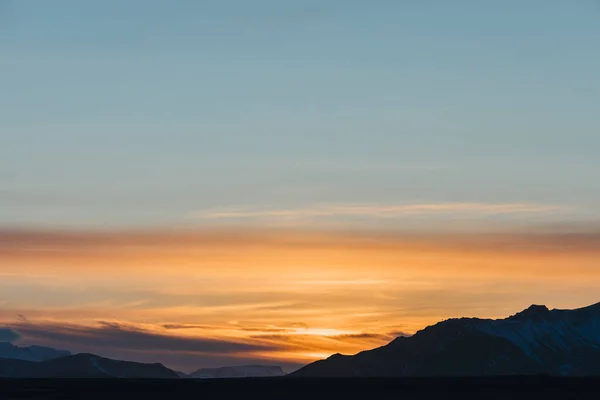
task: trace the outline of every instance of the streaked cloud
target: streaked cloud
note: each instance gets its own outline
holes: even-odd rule
[[[82,325],[52,322],[32,323],[19,322],[0,329],[0,334],[9,333],[12,339],[20,338],[27,344],[36,343],[79,352],[95,352],[107,356],[116,354],[119,359],[142,360],[160,360],[166,357],[172,359],[176,366],[190,371],[203,366],[209,361],[208,365],[246,363],[250,360],[257,362],[266,362],[280,355],[288,355],[279,361],[281,365],[296,367],[302,365],[301,359],[307,355],[330,351],[332,344],[337,349],[345,349],[352,352],[365,347],[387,343],[397,337],[397,332],[380,333],[346,332],[333,329],[312,330],[307,328],[279,329],[266,329],[253,332],[245,339],[225,338],[218,339],[207,337],[178,335],[165,332],[175,329],[185,329],[195,327],[190,325],[160,325],[140,327],[135,325],[115,322],[99,321],[92,325]]]
[[[261,351],[283,349],[272,344],[266,344],[256,341],[252,342],[196,337],[177,336],[153,332],[139,328],[134,325],[100,321],[92,326],[88,326],[69,324],[57,324],[45,323],[41,324],[25,323],[13,324],[10,329],[22,336],[32,339],[38,339],[45,341],[61,342],[66,345],[73,344],[82,344],[91,346],[142,351],[161,349],[172,352],[180,352],[195,353],[199,355],[206,354],[234,354],[249,353]]]
[[[209,325],[189,324],[164,324],[161,326],[165,329],[170,330],[194,329],[210,329],[214,328]]]
[[[295,283],[302,285],[320,285],[331,286],[346,285],[353,286],[372,285],[376,285],[385,283],[387,281],[381,280],[372,280],[368,279],[358,280],[354,280],[341,279],[337,280],[314,280],[298,281]]]
[[[546,303],[549,307],[570,308],[598,302],[600,229],[586,224],[583,230],[574,225],[558,230],[462,233],[417,233],[377,231],[274,229],[228,229],[129,231],[0,230],[0,322],[21,334],[20,343],[49,345],[140,361],[163,362],[169,366],[190,368],[257,362],[297,365],[336,353],[349,354],[388,343],[394,336],[410,334],[438,320],[460,316],[504,317],[535,303]]]
[[[202,211],[192,214],[195,219],[235,219],[258,218],[297,219],[320,217],[358,217],[381,218],[393,218],[423,215],[439,215],[443,214],[481,216],[511,214],[530,214],[563,211],[569,208],[564,206],[522,203],[487,203],[466,202],[462,203],[430,203],[387,205],[360,205],[356,204],[340,205],[327,205],[315,207],[287,209],[249,209],[245,208],[217,209]]]

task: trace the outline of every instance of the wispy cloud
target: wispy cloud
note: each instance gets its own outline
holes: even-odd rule
[[[252,362],[275,362],[291,370],[300,365],[294,365],[309,356],[305,362],[317,357],[317,353],[327,356],[338,350],[353,354],[361,349],[385,344],[398,336],[398,332],[393,331],[381,333],[330,329],[310,329],[302,326],[283,328],[242,329],[251,334],[244,339],[225,337],[184,336],[169,333],[173,330],[195,328],[195,325],[159,325],[143,327],[139,325],[100,321],[93,325],[63,324],[49,322],[33,323],[17,322],[0,329],[0,338],[20,339],[27,344],[35,343],[78,352],[90,352],[109,357],[145,362],[168,361],[167,365],[192,371],[201,366],[236,364]]]
[[[286,352],[294,346],[281,341],[250,339],[243,341],[225,337],[218,338],[208,337],[185,336],[165,333],[165,329],[158,325],[151,329],[134,325],[109,322],[99,322],[94,325],[86,325],[70,323],[44,322],[29,323],[19,322],[0,327],[0,339],[17,339],[19,345],[42,345],[70,351],[74,353],[82,352],[91,353],[110,358],[150,363],[161,362],[171,368],[191,372],[203,367],[208,367],[273,362],[273,358],[267,357],[270,352]],[[289,372],[305,363],[286,359],[278,359],[277,363]]]
[[[130,325],[108,322],[100,322],[94,326],[90,326],[67,324],[45,324],[20,323],[14,324],[0,332],[6,332],[11,335],[18,335],[37,340],[58,342],[66,345],[73,344],[143,351],[150,351],[158,349],[162,349],[173,352],[182,352],[204,354],[231,354],[248,353],[281,349],[282,346],[261,343],[256,341],[248,342],[238,340],[195,337],[187,337],[163,334],[146,330]]]
[[[337,280],[311,280],[297,281],[294,283],[301,285],[308,285],[312,286],[317,285],[321,285],[330,287],[333,286],[342,286],[346,285],[351,286],[374,285],[378,285],[388,283],[384,280],[379,280],[365,279],[357,280],[339,279]]]
[[[118,358],[194,368],[263,360],[282,362],[306,362],[338,352],[349,354],[386,343],[402,331],[413,332],[441,319],[463,316],[499,317],[509,315],[534,302],[561,309],[598,302],[600,229],[586,225],[582,231],[575,224],[561,230],[463,233],[364,231],[233,229],[130,231],[50,231],[0,230],[0,291],[1,295],[0,322],[21,334],[20,343],[42,344]],[[114,320],[120,324],[97,324],[101,320]]]
[[[358,217],[381,218],[396,218],[406,216],[431,215],[449,214],[482,216],[508,214],[523,214],[553,212],[565,210],[566,206],[524,203],[493,203],[460,202],[456,203],[430,203],[387,205],[364,205],[354,204],[328,205],[304,208],[282,209],[251,209],[243,208],[217,209],[202,211],[192,214],[195,219],[236,219],[259,218],[296,219],[320,217]]]

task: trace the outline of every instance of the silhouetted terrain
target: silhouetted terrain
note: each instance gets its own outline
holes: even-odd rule
[[[34,346],[20,347],[8,342],[0,342],[0,358],[15,359],[30,361],[44,361],[67,356],[71,355],[70,351],[58,350],[53,348],[40,346]]]
[[[173,379],[178,378],[178,374],[160,364],[147,364],[109,359],[90,354],[82,354],[75,355],[39,362],[11,359],[0,359],[0,377],[5,378],[137,378],[160,379]]]
[[[169,379],[182,378],[204,379],[223,378],[273,377],[286,375],[280,367],[271,365],[257,365],[235,366],[216,368],[202,368],[191,374],[171,370],[161,364],[148,364],[110,359],[90,354],[77,354],[72,356],[70,352],[46,347],[37,346],[21,347],[5,342],[0,342],[0,378],[119,378],[156,379],[165,378]]]
[[[326,359],[310,364],[290,375],[297,377],[368,377],[453,376],[523,375],[542,374],[573,376],[600,376],[600,303],[588,307],[572,310],[549,310],[544,306],[533,305],[527,309],[508,318],[497,320],[470,318],[450,319],[426,328],[409,337],[400,337],[385,346],[352,356],[334,355]]]
[[[276,377],[285,375],[281,367],[268,365],[248,365],[246,366],[239,366],[215,368],[202,368],[188,375],[189,378],[202,379],[229,378],[263,377]]]
[[[203,398],[236,399],[258,398],[262,400],[271,399],[340,399],[357,398],[380,399],[394,398],[401,399],[433,399],[438,400],[451,398],[468,399],[542,399],[546,400],[561,399],[597,399],[600,391],[600,379],[592,378],[532,377],[461,378],[387,378],[317,379],[280,377],[276,378],[224,379],[132,380],[122,379],[66,380],[0,380],[0,399],[112,399],[199,399]]]
[[[308,365],[291,374],[291,378],[313,377],[320,378],[367,377],[466,377],[507,375],[526,376],[543,374],[558,376],[600,376],[600,303],[588,307],[572,310],[549,310],[544,306],[534,305],[523,311],[507,318],[498,320],[471,318],[450,319],[426,328],[409,337],[400,337],[385,346],[351,356],[335,355]],[[282,369],[275,366],[247,366],[201,369],[189,375],[171,370],[161,364],[147,364],[109,359],[90,354],[65,355],[69,352],[39,346],[19,347],[6,343],[0,343],[0,354],[10,358],[0,358],[0,378],[79,378],[164,379],[197,378],[208,379],[283,375]]]

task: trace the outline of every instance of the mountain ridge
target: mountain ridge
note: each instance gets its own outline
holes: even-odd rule
[[[24,360],[25,361],[45,361],[71,355],[71,352],[64,350],[60,350],[48,347],[35,345],[23,347],[17,346],[9,342],[0,342],[0,358]]]
[[[575,376],[600,374],[600,302],[574,310],[549,309],[545,306],[534,304],[522,311],[502,319],[487,319],[464,317],[444,320],[420,330],[410,337],[399,337],[382,347],[364,351],[352,356],[335,355],[308,365],[294,372],[291,376],[319,377],[376,376],[438,376],[536,374],[545,374]]]
[[[544,305],[534,304],[507,317],[498,319],[465,317],[447,319],[421,329],[411,336],[400,336],[383,346],[351,355],[334,354],[326,359],[309,364],[288,375],[292,377],[401,377],[527,375],[600,376],[600,302],[585,307],[574,309],[549,309]],[[172,370],[159,363],[148,364],[111,359],[87,353],[72,354],[68,351],[39,346],[18,347],[8,342],[0,342],[0,378],[97,378],[204,379],[282,376],[283,372],[278,365],[248,365],[214,368],[201,368],[190,375]]]
[[[0,358],[0,377],[5,378],[124,378],[133,379],[137,378],[152,379],[175,379],[179,378],[177,374],[160,363],[149,364],[127,361],[115,360],[86,353],[81,353],[39,362],[15,359]]]
[[[272,377],[285,375],[281,367],[274,365],[250,365],[210,368],[202,368],[191,374],[173,370],[159,363],[143,363],[112,359],[88,353],[71,354],[69,351],[34,345],[24,347],[20,347],[8,342],[0,342],[0,378],[109,378],[190,379],[242,378],[249,377]]]

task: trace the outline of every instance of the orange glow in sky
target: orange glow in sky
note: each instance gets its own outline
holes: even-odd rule
[[[567,235],[524,234],[438,235],[348,234],[283,230],[256,232],[239,231],[106,233],[5,231],[0,242],[0,319],[23,335],[22,341],[50,343],[57,347],[86,349],[91,342],[99,353],[130,346],[120,335],[133,333],[166,340],[164,347],[140,348],[128,357],[160,360],[164,352],[186,356],[186,361],[172,361],[183,368],[208,355],[223,364],[257,360],[298,365],[336,353],[353,353],[385,344],[400,334],[408,334],[445,318],[465,316],[504,317],[534,303],[544,303],[551,307],[567,308],[595,303],[600,280],[598,235],[593,234]],[[208,349],[194,347],[195,340],[209,340]],[[172,350],[169,340],[184,340]],[[98,334],[105,342],[94,342]],[[220,344],[213,349],[210,341]],[[48,336],[48,331],[61,333]]]

